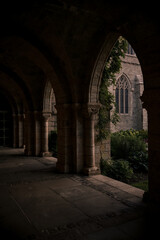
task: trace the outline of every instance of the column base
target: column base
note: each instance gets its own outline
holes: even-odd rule
[[[41,155],[43,157],[52,157],[52,152],[42,152]]]
[[[90,167],[88,168],[84,168],[83,173],[88,176],[95,175],[101,174],[100,173],[100,169],[96,167]]]

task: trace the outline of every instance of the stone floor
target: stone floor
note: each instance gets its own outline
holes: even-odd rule
[[[0,189],[1,193],[0,198],[0,230],[1,232],[0,239],[18,239],[55,240],[106,240],[146,239],[147,231],[146,205],[142,202],[143,191],[139,189],[104,176],[100,175],[89,177],[71,174],[57,174],[55,170],[56,159],[49,157],[48,158],[28,157],[23,156],[23,149],[18,149],[0,148]]]

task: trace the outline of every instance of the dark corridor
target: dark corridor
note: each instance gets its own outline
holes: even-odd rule
[[[3,94],[0,94],[0,147],[11,147],[12,145],[12,135],[13,129],[12,112],[9,104],[7,100]]]

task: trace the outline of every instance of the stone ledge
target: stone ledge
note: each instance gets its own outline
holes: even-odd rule
[[[144,191],[138,188],[134,187],[130,185],[119,181],[108,177],[106,176],[100,175],[96,175],[98,176],[93,176],[93,178],[97,180],[107,184],[108,185],[113,186],[111,187],[117,188],[124,191],[125,192],[127,192],[141,198],[143,197]]]

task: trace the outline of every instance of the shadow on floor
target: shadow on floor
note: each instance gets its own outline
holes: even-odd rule
[[[50,240],[48,239],[58,240],[62,239],[67,240],[107,240],[144,239],[148,234],[146,211],[146,204],[142,202],[143,191],[126,184],[101,175],[89,177],[71,174],[59,174],[55,172],[56,159],[48,158],[38,158],[22,156],[22,149],[20,149],[18,154],[18,149],[8,149],[8,154],[0,153],[0,189],[1,193],[0,202],[0,215],[1,237],[4,233],[3,239],[23,239]]]

